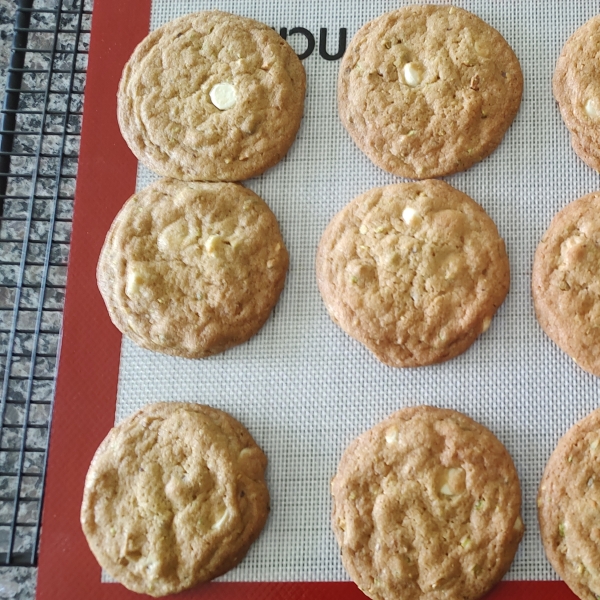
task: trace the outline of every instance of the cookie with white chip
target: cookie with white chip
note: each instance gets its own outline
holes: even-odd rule
[[[577,596],[583,600],[596,600],[600,595],[600,532],[598,524],[598,513],[600,506],[600,409],[597,409],[575,424],[559,441],[547,464],[538,493],[538,515],[541,534],[546,554],[555,570]]]
[[[238,181],[256,176],[281,160],[294,141],[302,119],[306,82],[304,68],[291,47],[270,27],[248,18],[214,10],[190,14],[174,20],[152,32],[138,45],[124,69],[118,92],[118,119],[122,134],[133,153],[146,166],[160,175],[185,180],[220,181]]]
[[[147,406],[112,429],[98,449],[92,461],[86,478],[81,513],[81,524],[90,548],[100,564],[111,576],[131,590],[157,597],[175,593],[219,576],[239,563],[264,526],[269,512],[269,494],[263,477],[268,460],[244,426],[227,413],[208,406],[184,403],[158,403]]]
[[[547,335],[582,368],[595,375],[600,377],[600,284],[597,275],[600,258],[600,192],[594,192],[572,202],[556,214],[536,250],[532,275],[532,292],[537,319]]]
[[[553,92],[565,124],[571,133],[571,144],[577,155],[589,166],[600,172],[600,83],[597,78],[600,67],[600,14],[588,21],[572,34],[565,44],[558,59],[553,78]]]
[[[338,84],[338,104],[341,120],[356,144],[377,166],[396,175],[418,179],[442,176],[465,170],[494,151],[518,113],[523,89],[523,78],[519,62],[512,49],[499,32],[476,16],[460,8],[449,6],[415,5],[401,8],[385,14],[363,26],[350,43],[341,63]]]
[[[361,590],[373,600],[473,600],[483,595],[501,578],[511,565],[524,531],[520,514],[521,494],[517,472],[506,448],[487,428],[457,411],[420,406],[400,410],[355,439],[344,452],[331,485],[333,500],[332,527],[339,546],[344,567]]]
[[[119,330],[143,348],[181,357],[199,358],[218,353],[245,341],[258,332],[269,316],[284,286],[288,264],[288,254],[275,216],[262,199],[241,184],[186,182],[164,178],[135,194],[126,203],[112,224],[101,253],[97,270],[98,285],[112,320]]]
[[[490,325],[492,318],[508,292],[510,280],[509,264],[504,245],[492,220],[478,204],[463,193],[442,181],[429,180],[372,189],[356,198],[334,217],[324,232],[318,248],[316,263],[318,286],[331,318],[347,333],[366,346],[382,362],[393,367],[409,367],[433,364],[450,359],[465,351]]]

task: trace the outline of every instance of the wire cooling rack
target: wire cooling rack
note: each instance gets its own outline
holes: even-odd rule
[[[55,376],[59,346],[82,116],[84,86],[90,35],[92,0],[18,0],[0,131],[0,361],[3,376],[0,409],[0,565],[31,566],[36,564]]]

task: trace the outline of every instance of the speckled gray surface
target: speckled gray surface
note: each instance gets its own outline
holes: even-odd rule
[[[14,264],[19,262],[24,244],[18,241],[27,239],[27,261],[43,263],[47,248],[46,240],[51,233],[50,266],[47,274],[50,287],[45,290],[41,315],[43,331],[37,340],[34,375],[48,378],[37,381],[28,391],[26,377],[30,370],[36,313],[40,300],[39,287],[44,268],[34,264],[24,271],[24,284],[31,286],[23,288],[19,304],[18,332],[11,342],[14,354],[10,367],[12,380],[8,396],[16,402],[7,406],[4,416],[1,444],[3,448],[19,448],[24,421],[24,407],[20,404],[29,393],[34,401],[27,416],[26,442],[29,447],[46,448],[60,327],[68,256],[73,197],[77,164],[76,158],[63,159],[62,167],[57,158],[42,158],[37,169],[39,176],[35,190],[36,195],[52,196],[57,185],[63,198],[58,201],[56,215],[59,219],[51,232],[48,221],[52,208],[53,200],[35,200],[31,230],[25,238],[25,226],[28,200],[18,198],[5,202],[0,237],[0,329],[10,329],[18,271]],[[32,567],[0,567],[0,598],[8,600],[34,600],[37,570]],[[0,102],[3,102],[17,5],[16,0],[0,0]],[[20,496],[27,499],[19,503],[19,522],[35,522],[41,495],[41,477],[23,477]],[[54,69],[70,69],[72,57],[67,52],[74,49],[75,34],[59,34],[54,61]],[[34,9],[76,9],[83,1],[86,9],[91,9],[93,0],[34,0]],[[74,76],[69,106],[72,111],[81,111],[85,78],[82,74]],[[42,473],[44,453],[24,452],[23,469],[32,474]],[[10,177],[6,193],[28,197],[32,183],[26,178]],[[14,150],[25,153],[35,153],[39,139],[38,135],[16,136]],[[35,157],[12,157],[11,174],[36,171]],[[49,29],[55,26],[55,15],[33,11],[30,28]],[[47,49],[52,45],[53,33],[30,33],[28,48]],[[26,53],[25,67],[48,69],[49,53]],[[30,93],[21,97],[19,109],[32,110],[43,108],[43,94]],[[40,127],[40,115],[19,115],[17,123],[19,130],[36,132]],[[0,471],[7,472],[18,471],[17,453],[0,451]],[[61,136],[45,135],[42,139],[42,151],[47,154],[57,154],[61,149]],[[43,89],[47,76],[43,74],[25,74],[23,84],[25,90]],[[67,73],[52,76],[52,90],[68,91],[71,82]],[[65,95],[54,93],[49,96],[48,109],[55,111],[66,110]],[[14,551],[26,551],[32,547],[32,539],[20,531],[16,535]],[[56,115],[47,117],[45,130],[51,133],[63,132],[62,118]],[[14,495],[15,477],[0,477],[0,493],[5,496]],[[78,154],[78,135],[68,135],[62,151],[67,154]],[[0,502],[0,522],[10,521],[12,509],[11,503]],[[71,29],[77,24],[77,15],[63,14],[60,28]],[[66,129],[70,134],[78,133],[82,117],[69,117]],[[0,526],[0,554],[8,548],[8,530]],[[9,339],[8,334],[0,333],[0,347],[5,355]],[[86,55],[77,55],[76,68],[85,68]],[[81,36],[79,48],[87,49],[89,34]],[[83,26],[88,29],[90,18],[85,16]]]

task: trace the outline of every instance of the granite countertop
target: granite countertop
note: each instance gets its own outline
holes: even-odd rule
[[[35,591],[37,572],[36,567],[0,567],[0,598],[8,600],[33,600],[35,596]],[[4,92],[6,84],[7,67],[9,63],[15,14],[17,7],[17,0],[0,0],[0,103],[4,98]],[[34,8],[56,8],[61,2],[64,7],[70,8],[69,3],[76,4],[68,0],[34,0]],[[54,375],[54,365],[49,370],[50,374]],[[67,253],[69,245],[65,244]]]

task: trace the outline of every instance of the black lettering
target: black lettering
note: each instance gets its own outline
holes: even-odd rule
[[[347,29],[342,27],[339,31],[339,38],[338,49],[335,54],[331,55],[327,52],[327,28],[321,28],[319,38],[319,53],[322,58],[329,61],[334,61],[340,59],[343,55],[346,49],[347,41]]]
[[[280,37],[281,37],[285,40],[287,40],[287,37],[288,33],[287,28],[283,27],[280,30]]]
[[[301,54],[297,54],[300,60],[303,60],[312,54],[316,46],[316,42],[314,36],[311,32],[306,29],[302,27],[296,27],[289,30],[289,35],[301,34],[306,38],[307,42],[307,47],[305,51]],[[281,34],[280,34],[284,39],[288,39]]]

